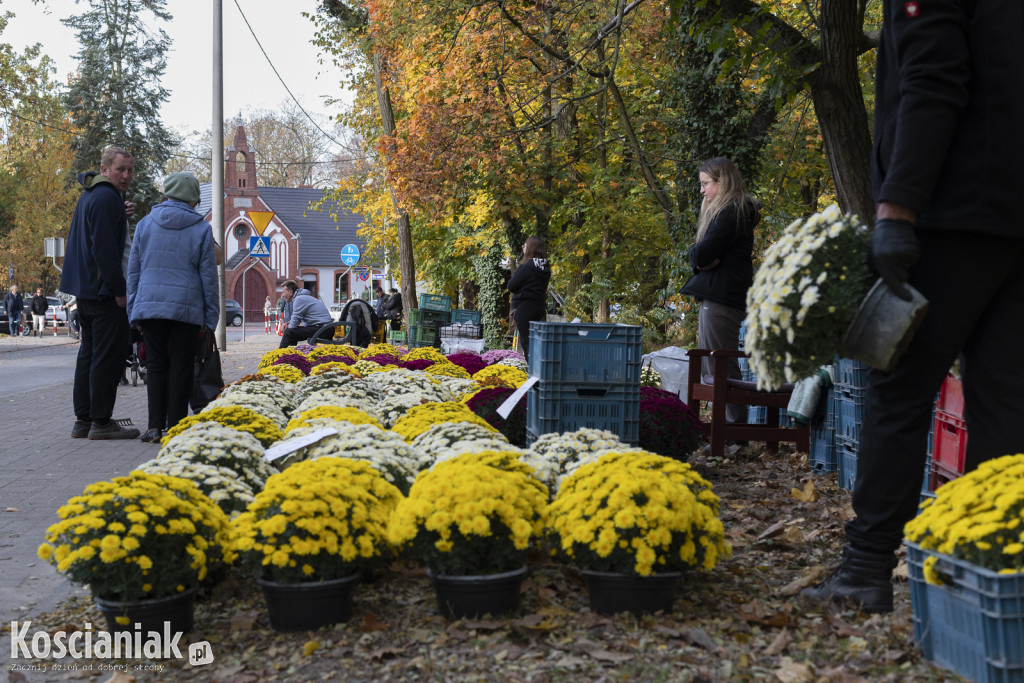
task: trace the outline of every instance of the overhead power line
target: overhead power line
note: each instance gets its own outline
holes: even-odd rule
[[[293,93],[281,75],[265,50],[237,0],[233,0],[235,5],[263,55],[278,79],[298,108],[321,133],[337,145],[344,147],[344,145],[328,133],[322,129],[319,125],[305,109]]]
[[[331,164],[366,160],[371,158],[366,156],[354,156],[350,157],[327,160],[295,161],[260,161],[258,165],[273,166],[310,165]],[[0,109],[0,114],[5,115],[52,130],[63,132],[79,138],[81,134],[72,130],[20,115],[7,109]],[[211,157],[203,157],[192,154],[178,153],[170,153],[170,157],[213,163]]]

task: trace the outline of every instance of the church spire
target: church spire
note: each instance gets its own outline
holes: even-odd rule
[[[244,194],[255,195],[257,190],[255,158],[248,144],[244,127],[239,116],[233,144],[228,150],[226,157],[225,180],[225,194]]]

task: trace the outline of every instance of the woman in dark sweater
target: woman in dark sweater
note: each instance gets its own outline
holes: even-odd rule
[[[523,247],[523,259],[507,284],[508,291],[512,293],[511,304],[520,342],[527,359],[529,351],[529,325],[531,321],[543,321],[546,317],[547,289],[551,274],[544,243],[539,237],[529,236]]]
[[[694,273],[682,289],[682,293],[694,297],[700,304],[698,320],[698,348],[738,350],[740,326],[745,316],[747,291],[752,284],[753,274],[752,258],[754,229],[760,219],[759,202],[750,195],[739,172],[729,159],[718,157],[704,163],[699,171],[701,193],[704,197],[697,229],[696,242],[689,251],[689,261]],[[741,406],[730,404],[726,411],[727,422],[747,422]],[[742,376],[737,361],[733,358],[730,362],[729,376],[738,379]],[[707,376],[712,372],[710,359],[704,358],[702,373]]]

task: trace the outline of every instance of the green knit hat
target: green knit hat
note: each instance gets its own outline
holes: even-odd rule
[[[200,189],[198,181],[191,173],[185,172],[176,172],[167,176],[164,181],[164,195],[169,198],[177,199],[185,202],[191,205],[196,205],[200,200]]]

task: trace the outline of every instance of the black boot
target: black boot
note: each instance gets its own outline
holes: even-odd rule
[[[800,595],[822,602],[829,601],[841,602],[848,598],[862,611],[868,613],[887,613],[893,611],[893,588],[890,576],[897,563],[894,553],[872,553],[848,546],[844,549],[842,563],[822,582],[814,587],[804,589]]]

